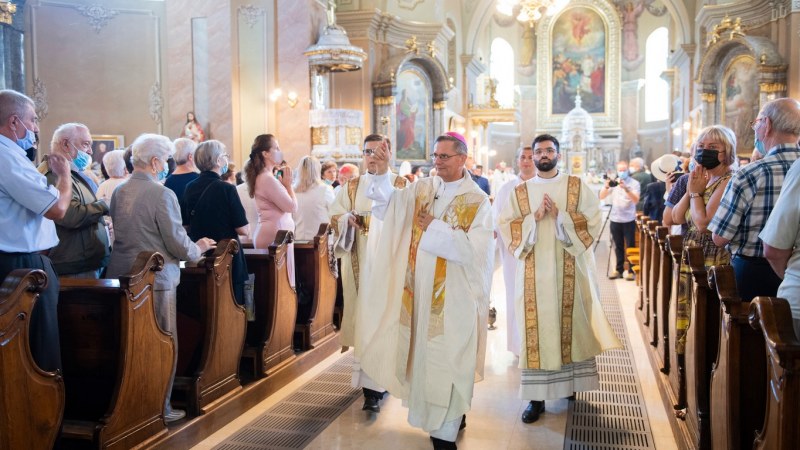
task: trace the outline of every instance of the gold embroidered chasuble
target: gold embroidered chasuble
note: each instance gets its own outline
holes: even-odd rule
[[[547,180],[537,177],[517,186],[499,218],[499,229],[504,242],[509,242],[508,250],[524,264],[517,264],[516,283],[516,313],[522,340],[520,367],[526,369],[560,370],[563,365],[587,360],[609,349],[621,347],[602,310],[592,247],[601,229],[601,217],[597,195],[577,177],[558,174],[556,178]],[[537,223],[533,214],[539,207],[546,193],[551,197],[559,210],[558,220],[548,215]]]
[[[357,314],[358,290],[361,268],[366,262],[367,236],[356,230],[352,246],[348,252],[336,244],[334,253],[336,257],[341,259],[340,270],[344,298],[342,322],[340,332],[340,339],[343,346],[354,346],[356,342],[355,335],[355,322]],[[368,199],[365,194],[371,182],[371,175],[366,174],[352,179],[343,185],[338,191],[334,201],[329,207],[329,214],[334,232],[334,239],[338,242],[340,235],[348,229],[348,213],[370,211],[372,206],[372,200]],[[406,186],[408,179],[390,173],[390,181],[395,187],[402,188]],[[380,228],[380,221],[372,221],[370,231],[375,230],[375,234]]]
[[[443,182],[438,177],[422,179],[402,190],[394,191],[388,204],[376,256],[370,256],[373,263],[359,295],[386,300],[370,302],[371,316],[380,318],[365,351],[360,354],[362,369],[374,380],[405,401],[409,408],[409,423],[429,431],[439,429],[445,421],[459,419],[469,409],[474,381],[482,378],[490,286],[493,264],[493,223],[489,199],[466,174],[452,197],[444,202],[435,198]],[[422,210],[432,214],[441,222],[434,221],[424,233],[413,221]]]

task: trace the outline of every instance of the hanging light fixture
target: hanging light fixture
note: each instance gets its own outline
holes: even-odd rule
[[[496,8],[499,14],[508,17],[515,17],[517,21],[528,24],[532,28],[536,21],[545,15],[554,15],[566,6],[570,0],[498,0]]]

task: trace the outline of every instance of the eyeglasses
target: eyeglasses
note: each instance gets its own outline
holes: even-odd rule
[[[550,148],[539,149],[535,149],[533,152],[535,156],[541,156],[544,154],[551,156],[555,155],[558,151],[554,148],[550,147]]]
[[[444,162],[445,162],[452,158],[462,155],[458,154],[449,155],[445,154],[441,154],[433,153],[431,157],[434,161],[438,159]]]
[[[749,123],[749,125],[751,129],[755,129],[755,126],[765,117],[759,117]]]
[[[366,156],[372,156],[375,152],[375,150],[373,149],[364,149],[362,152],[363,155]]]

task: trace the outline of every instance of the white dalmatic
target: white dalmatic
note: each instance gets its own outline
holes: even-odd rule
[[[514,255],[509,252],[507,243],[503,240],[499,228],[496,228],[496,245],[498,249],[503,269],[503,274],[506,302],[507,334],[507,349],[515,355],[519,356],[521,344],[519,328],[516,319],[517,315],[515,309],[515,284],[517,260]],[[510,180],[501,186],[496,192],[492,206],[493,216],[497,219],[513,193],[514,189],[522,180],[516,175],[511,175]]]

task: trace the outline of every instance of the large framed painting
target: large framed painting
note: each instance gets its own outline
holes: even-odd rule
[[[107,152],[117,149],[121,149],[125,147],[125,142],[124,135],[92,135],[92,158],[94,162],[102,163],[102,159]]]
[[[580,92],[583,108],[590,113],[605,113],[605,93],[606,73],[605,69],[606,53],[606,26],[598,12],[588,7],[574,7],[561,14],[554,23],[552,35],[552,90],[552,114],[566,114],[575,107],[576,95]]]
[[[748,124],[757,117],[759,100],[759,71],[755,59],[748,55],[741,55],[731,60],[723,73],[718,90],[720,94],[721,123],[734,130],[737,140],[736,153],[742,155],[749,155],[754,147],[754,134]]]
[[[537,132],[552,132],[560,129],[565,115],[575,108],[579,95],[581,107],[592,115],[595,129],[616,129],[620,127],[621,34],[621,18],[611,2],[599,2],[592,0],[570,0],[568,6],[553,16],[545,15],[536,23],[536,55],[538,67],[547,69],[537,71],[537,108]]]
[[[394,144],[396,161],[423,161],[428,159],[429,128],[432,106],[430,81],[425,73],[415,66],[411,65],[401,69],[396,80],[395,111],[396,120],[395,125],[396,134]]]

